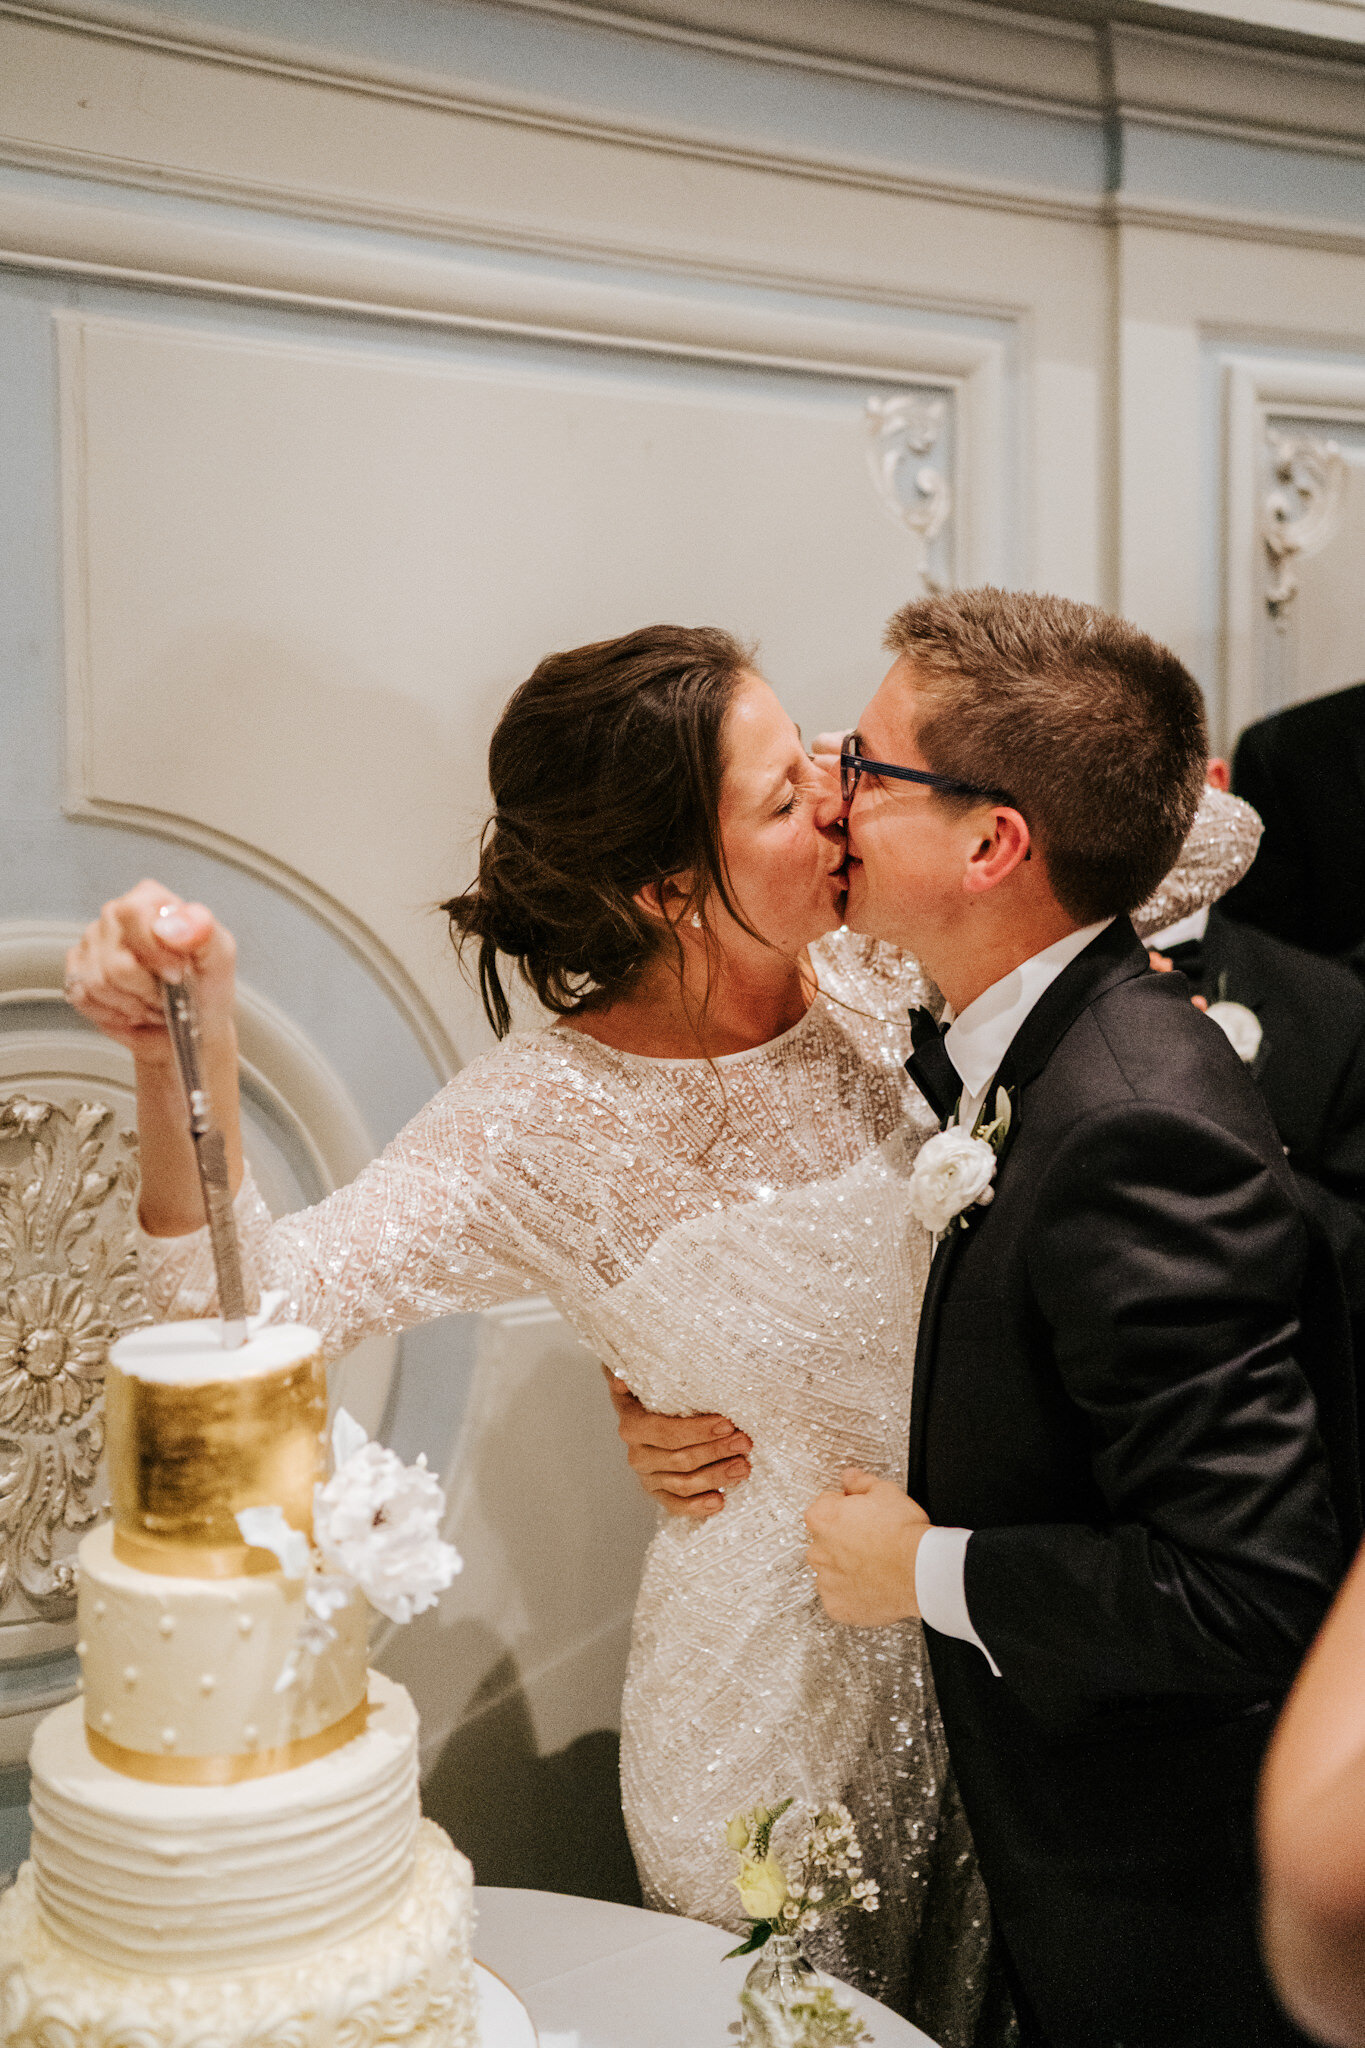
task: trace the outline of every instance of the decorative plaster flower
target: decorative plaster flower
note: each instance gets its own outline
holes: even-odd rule
[[[1248,1064],[1254,1061],[1262,1043],[1263,1028],[1254,1011],[1239,1002],[1220,1000],[1208,1006],[1207,1014],[1225,1033],[1239,1057]]]
[[[97,1398],[103,1387],[108,1348],[117,1333],[78,1278],[34,1273],[17,1282],[0,1302],[0,1428],[51,1431],[83,1414]]]
[[[463,1566],[457,1551],[439,1536],[446,1500],[436,1476],[427,1470],[424,1455],[412,1466],[404,1466],[394,1453],[367,1439],[359,1425],[342,1409],[336,1417],[333,1433],[334,1473],[330,1480],[315,1489],[314,1536],[325,1570],[356,1583],[379,1613],[400,1624],[431,1607]]]
[[[930,1232],[941,1233],[970,1206],[989,1202],[995,1193],[991,1186],[996,1170],[996,1153],[990,1142],[954,1125],[927,1139],[917,1156],[908,1191],[911,1211]]]

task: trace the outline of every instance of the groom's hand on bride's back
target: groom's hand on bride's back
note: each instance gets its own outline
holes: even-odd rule
[[[651,1413],[636,1398],[623,1380],[603,1367],[618,1418],[618,1433],[627,1447],[629,1462],[641,1485],[670,1515],[704,1520],[724,1509],[724,1491],[750,1477],[751,1440],[722,1415],[670,1416]]]

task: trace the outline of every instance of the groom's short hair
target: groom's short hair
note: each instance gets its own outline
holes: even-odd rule
[[[1070,915],[1085,923],[1131,912],[1147,899],[1174,864],[1198,808],[1207,765],[1207,730],[1202,695],[1192,676],[1172,652],[1129,623],[1102,610],[1058,597],[983,587],[932,596],[905,606],[888,623],[885,645],[908,662],[913,674],[918,748],[934,771],[979,788],[1007,794],[1031,827],[1057,900]]]

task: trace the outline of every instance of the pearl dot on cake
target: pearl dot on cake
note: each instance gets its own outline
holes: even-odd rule
[[[102,1728],[106,1730],[112,1726],[113,1722],[113,1715],[111,1711],[107,1709],[100,1714],[100,1724]]]
[[[161,1742],[164,1749],[170,1750],[175,1747],[177,1739],[177,1730],[167,1727],[161,1733]]]
[[[136,1666],[131,1664],[123,1668],[122,1678],[125,1685],[130,1688],[136,1685],[139,1674]]]
[[[237,1623],[237,1628],[240,1635],[246,1637],[251,1634],[254,1626],[253,1618],[250,1614],[244,1613],[238,1616]]]
[[[95,1619],[100,1619],[106,1614],[107,1608],[105,1600],[101,1598],[97,1598],[94,1602],[92,1611]]]
[[[160,1635],[164,1638],[169,1638],[175,1631],[175,1619],[169,1614],[162,1614],[158,1625]]]
[[[199,1680],[199,1691],[206,1696],[210,1695],[214,1690],[216,1681],[214,1675],[210,1673],[204,1673]]]
[[[259,1740],[259,1732],[255,1724],[248,1723],[243,1727],[242,1737],[244,1744],[248,1747],[255,1747]]]
[[[78,1657],[83,1658],[87,1655],[88,1649],[88,1643],[83,1639],[77,1641],[75,1648],[76,1653]]]

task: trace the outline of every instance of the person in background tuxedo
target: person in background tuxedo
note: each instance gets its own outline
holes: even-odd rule
[[[1339,1226],[1347,1236],[1357,1224],[1365,1231],[1365,989],[1345,967],[1232,918],[1219,905],[1199,912],[1148,941],[1154,967],[1166,960],[1187,978],[1195,995],[1223,1021],[1268,1106],[1291,1166],[1348,1209]],[[1215,788],[1228,788],[1228,763],[1216,758],[1209,763],[1208,780]]]
[[[1261,848],[1248,874],[1223,900],[1228,917],[1316,953],[1341,958],[1359,974],[1365,975],[1365,864],[1360,856],[1365,837],[1365,685],[1365,681],[1324,697],[1289,707],[1246,728],[1235,749],[1232,788],[1259,812],[1265,827]]]
[[[1154,936],[1148,954],[1156,969],[1177,969],[1229,1036],[1266,1102],[1295,1178],[1300,1202],[1329,1251],[1336,1273],[1322,1284],[1341,1288],[1349,1324],[1350,1352],[1322,1363],[1335,1382],[1315,1387],[1320,1403],[1330,1408],[1342,1433],[1354,1439],[1357,1466],[1365,1471],[1365,1108],[1365,989],[1347,967],[1229,918],[1215,905]],[[1214,788],[1228,789],[1228,763],[1215,757],[1209,764],[1208,780]]]
[[[860,726],[855,754],[873,759],[848,808],[849,923],[915,950],[949,1001],[947,1033],[919,1030],[911,1072],[952,1129],[917,1162],[921,1213],[942,1228],[918,1333],[907,1491],[854,1471],[809,1509],[810,1560],[831,1619],[861,1627],[921,1616],[950,1750],[1030,2048],[1262,2048],[1298,2038],[1271,1998],[1259,1958],[1252,1816],[1256,1774],[1276,1710],[1339,1582],[1342,1549],[1317,1410],[1302,1368],[1313,1249],[1281,1144],[1245,1067],[1174,975],[1155,975],[1127,917],[1166,867],[1197,801],[1207,755],[1200,692],[1175,657],[1120,621],[1060,599],[975,590],[926,599],[895,616],[887,640],[898,657]],[[966,798],[903,777],[946,776],[991,794]]]

